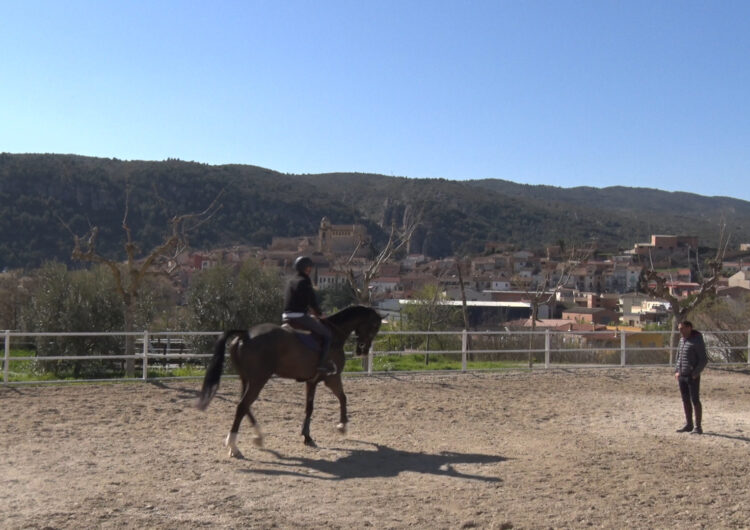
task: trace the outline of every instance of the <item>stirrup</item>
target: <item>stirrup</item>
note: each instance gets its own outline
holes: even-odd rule
[[[327,376],[331,375],[335,375],[337,371],[335,364],[329,360],[324,363],[317,366],[316,369],[317,373],[323,375]]]

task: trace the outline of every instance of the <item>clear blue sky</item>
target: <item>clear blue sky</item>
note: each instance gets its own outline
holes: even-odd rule
[[[415,0],[339,1],[312,0],[226,1],[58,1],[6,0],[0,4],[0,151],[66,153],[127,159],[162,160],[171,157],[214,164],[233,163],[252,164],[292,173],[351,171],[455,179],[499,178],[529,184],[650,187],[750,199],[750,3],[746,1],[521,1]]]

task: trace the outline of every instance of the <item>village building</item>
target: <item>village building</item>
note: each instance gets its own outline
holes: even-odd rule
[[[733,275],[728,279],[728,287],[740,287],[750,289],[750,271],[746,271],[742,270],[744,271],[739,271]]]
[[[673,252],[679,249],[687,248],[698,249],[698,240],[697,236],[656,235],[652,235],[650,243],[635,243],[632,253],[638,255],[647,255],[653,251],[666,251]]]
[[[614,311],[599,307],[595,307],[591,308],[587,307],[575,307],[571,308],[565,309],[562,312],[562,320],[569,320],[581,323],[596,324],[605,325],[618,320],[618,316]]]

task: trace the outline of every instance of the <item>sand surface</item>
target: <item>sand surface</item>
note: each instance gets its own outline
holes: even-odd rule
[[[224,379],[219,393],[205,413],[192,408],[200,382],[169,381],[150,383],[0,387],[0,527],[5,528],[505,528],[750,528],[750,371],[707,370],[702,382],[705,435],[675,434],[683,419],[678,388],[668,368],[611,369],[537,371],[533,373],[357,376],[344,378],[351,417],[347,436],[337,433],[338,401],[321,385],[311,428],[318,448],[305,447],[299,434],[304,410],[304,386],[291,381],[272,379],[253,408],[265,436],[264,449],[252,446],[248,422],[242,424],[238,443],[245,459],[229,459],[222,444],[231,424],[239,391],[238,379]]]

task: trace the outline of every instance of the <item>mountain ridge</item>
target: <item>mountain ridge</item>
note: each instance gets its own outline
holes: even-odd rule
[[[461,181],[399,177],[365,173],[289,174],[258,166],[237,164],[213,165],[170,159],[163,161],[126,161],[77,155],[0,153],[0,268],[34,267],[48,260],[69,261],[73,238],[66,225],[76,234],[83,234],[91,226],[100,226],[102,250],[116,256],[122,253],[122,227],[126,190],[130,188],[129,223],[142,248],[149,249],[162,239],[170,216],[203,210],[223,189],[222,208],[191,242],[197,248],[205,249],[236,244],[267,245],[272,237],[316,234],[322,216],[337,224],[364,223],[377,244],[383,242],[392,224],[400,225],[420,214],[422,221],[412,240],[412,251],[434,257],[481,252],[488,241],[536,249],[563,240],[569,243],[597,240],[599,247],[616,252],[657,233],[696,234],[704,246],[717,242],[721,222],[726,222],[735,240],[750,241],[750,202],[739,199],[622,186],[561,188],[491,179]]]

